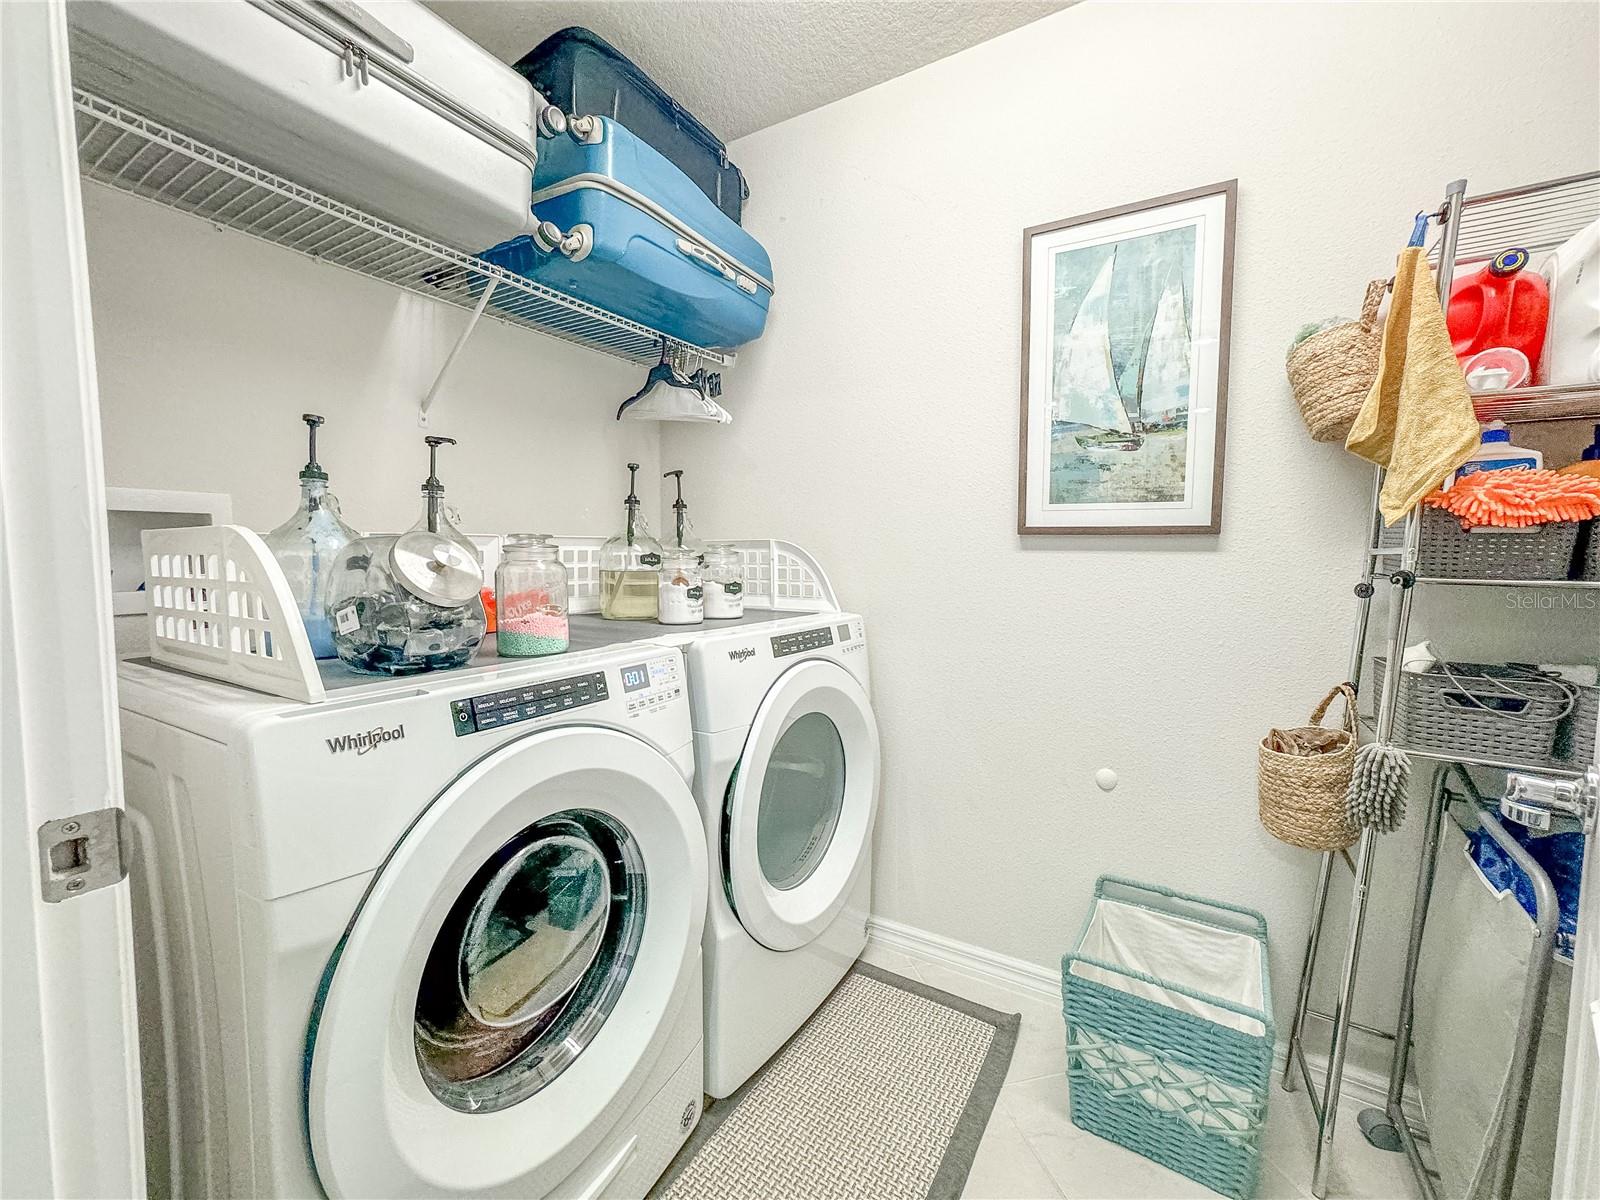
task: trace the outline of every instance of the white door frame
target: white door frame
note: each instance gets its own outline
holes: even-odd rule
[[[93,888],[65,859],[57,883],[78,885],[58,903],[43,899],[39,828],[49,822],[122,806],[106,515],[84,236],[63,0],[0,4],[0,213],[0,311],[0,638],[0,945],[3,949],[3,1058],[0,1080],[0,1195],[22,1197],[143,1197],[145,1189],[128,881]],[[91,864],[118,853],[114,813],[109,838],[88,848]]]

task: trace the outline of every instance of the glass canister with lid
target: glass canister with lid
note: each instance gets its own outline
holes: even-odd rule
[[[740,619],[744,612],[744,569],[742,557],[731,543],[713,542],[707,544],[703,559],[704,615],[706,619]]]
[[[686,625],[699,624],[704,620],[703,588],[699,555],[692,550],[669,548],[664,553],[659,575],[658,620],[664,625]]]
[[[474,547],[443,514],[443,488],[436,475],[437,449],[452,439],[429,437],[430,475],[422,487],[426,511],[416,527],[401,535],[358,537],[342,550],[328,579],[327,608],[333,623],[333,643],[340,659],[357,670],[400,676],[461,666],[471,660],[487,629],[480,593],[484,576]]]
[[[549,534],[507,534],[504,540],[501,559],[495,574],[498,654],[503,657],[536,657],[564,652],[569,647],[568,597],[569,582],[567,569],[560,559],[560,550]]]

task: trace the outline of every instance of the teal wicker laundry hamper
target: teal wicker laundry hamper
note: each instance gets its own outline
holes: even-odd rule
[[[1080,1128],[1120,1144],[1236,1200],[1255,1196],[1274,1042],[1267,964],[1266,919],[1252,910],[1117,877],[1098,879],[1093,903],[1074,951],[1063,957],[1062,970],[1072,1122]]]

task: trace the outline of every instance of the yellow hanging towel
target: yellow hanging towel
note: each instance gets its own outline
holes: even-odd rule
[[[1453,351],[1436,288],[1422,248],[1409,246],[1399,254],[1392,300],[1384,330],[1377,377],[1346,439],[1346,449],[1387,469],[1379,505],[1386,524],[1394,524],[1477,449],[1481,434],[1461,367]]]

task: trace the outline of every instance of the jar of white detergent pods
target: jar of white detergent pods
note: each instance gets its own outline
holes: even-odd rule
[[[658,603],[658,620],[665,625],[689,625],[702,623],[705,615],[703,578],[698,554],[691,550],[669,549],[664,553],[659,578]]]

